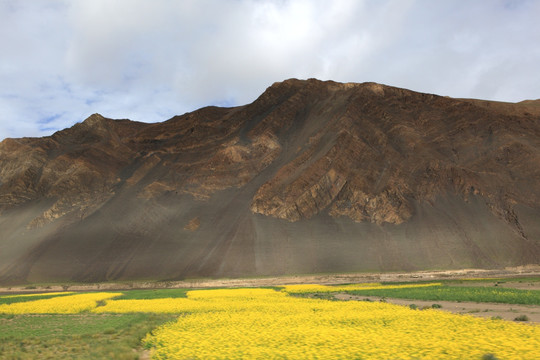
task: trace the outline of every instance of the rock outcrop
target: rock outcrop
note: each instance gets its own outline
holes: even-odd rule
[[[265,275],[290,273],[478,267],[498,267],[538,262],[540,251],[540,111],[537,100],[511,104],[424,94],[373,83],[340,83],[293,79],[271,85],[253,104],[231,108],[208,107],[156,124],[107,119],[96,113],[73,127],[43,138],[6,139],[0,143],[0,282],[71,281],[96,281],[126,279],[171,279],[187,277]]]

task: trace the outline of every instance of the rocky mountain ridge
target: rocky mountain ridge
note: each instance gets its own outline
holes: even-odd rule
[[[66,280],[87,281],[129,279],[176,279],[193,276],[234,276],[370,270],[381,271],[468,267],[494,267],[537,263],[540,255],[540,108],[537,100],[513,104],[467,99],[454,99],[371,83],[342,83],[292,79],[271,85],[254,103],[232,108],[208,107],[156,124],[107,119],[97,113],[70,128],[43,138],[6,139],[0,143],[0,282]]]

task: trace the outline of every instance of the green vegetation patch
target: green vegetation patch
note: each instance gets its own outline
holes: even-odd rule
[[[142,290],[125,290],[121,291],[124,295],[114,298],[114,300],[127,299],[131,300],[136,299],[150,299],[173,298],[185,298],[188,291],[190,291],[193,289],[153,289],[149,290],[146,289]]]
[[[50,294],[45,293],[32,295],[30,296],[26,294],[22,295],[8,295],[0,296],[0,305],[32,301],[57,297],[72,295],[75,294],[72,292],[68,292],[64,293],[60,293]]]
[[[530,276],[532,277],[521,277],[499,278],[474,278],[462,279],[442,280],[443,283],[448,284],[473,284],[477,283],[488,284],[494,285],[492,284],[515,283],[535,283],[540,282],[540,277]]]
[[[346,293],[362,296],[376,296],[392,298],[397,298],[417,300],[461,301],[480,302],[490,302],[499,303],[540,305],[540,290],[522,290],[506,288],[476,287],[470,287],[448,286],[443,285],[441,286],[410,288],[378,289],[352,290]]]
[[[144,336],[155,328],[167,322],[176,320],[177,315],[163,314],[92,314],[87,313],[72,315],[0,315],[0,359],[7,359],[138,359],[141,346],[141,340]]]
[[[430,279],[410,281],[385,281],[381,283],[384,285],[393,285],[416,284],[431,283],[435,281],[441,283],[450,285],[463,284],[486,283],[486,284],[505,283],[509,282],[514,283],[529,283],[540,282],[540,277],[534,276],[528,277],[510,277],[504,278],[500,277],[486,278],[472,278],[450,279]]]

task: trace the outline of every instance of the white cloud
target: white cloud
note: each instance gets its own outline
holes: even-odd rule
[[[326,1],[320,0],[204,0],[200,1],[144,0],[44,0],[39,2],[0,0],[0,46],[2,53],[0,60],[0,136],[41,136],[71,125],[96,111],[110,117],[147,121],[162,121],[174,115],[212,104],[238,105],[252,101],[271,83],[291,77],[333,79],[339,81],[371,81],[444,95],[512,101],[540,97],[540,73],[536,70],[540,59],[540,28],[536,16],[540,11],[540,1],[479,0],[472,2],[459,1],[401,0]]]

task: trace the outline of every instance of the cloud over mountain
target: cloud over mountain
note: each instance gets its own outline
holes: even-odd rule
[[[540,43],[540,29],[536,16],[540,11],[540,4],[535,1],[445,1],[278,1],[108,1],[102,0],[78,2],[48,0],[37,2],[3,1],[0,5],[0,46],[3,52],[0,64],[0,138],[50,134],[96,112],[115,118],[124,117],[147,122],[155,122],[207,105],[240,105],[254,101],[253,97],[277,79],[314,77],[342,81],[374,81],[444,95],[511,101],[540,98],[540,76],[536,68],[540,60],[540,54],[534,44]]]

